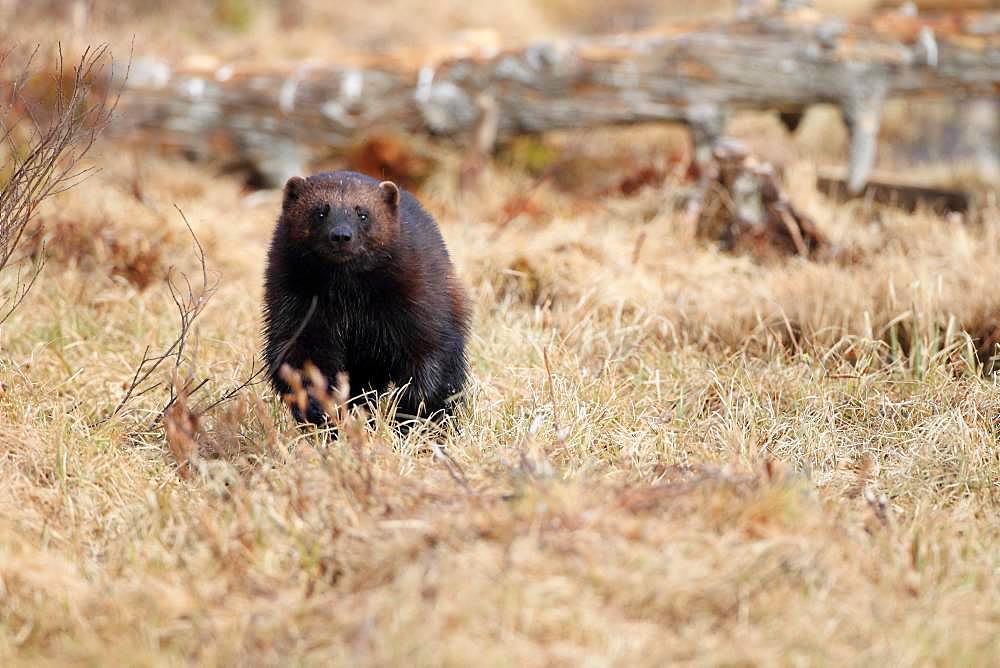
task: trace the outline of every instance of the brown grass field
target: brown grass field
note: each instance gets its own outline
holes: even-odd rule
[[[204,248],[213,292],[176,367],[179,379],[209,380],[185,402],[194,409],[242,382],[259,351],[263,259],[280,203],[279,191],[252,191],[221,167],[104,142],[90,156],[100,172],[44,205],[30,248],[45,248],[49,263],[26,300],[0,330],[0,665],[498,665],[998,665],[1000,648],[1000,384],[989,371],[1000,332],[1000,203],[996,184],[979,183],[980,206],[969,220],[830,202],[812,187],[816,164],[766,116],[733,129],[783,157],[789,194],[849,254],[836,261],[787,260],[765,263],[724,253],[696,232],[670,202],[677,185],[669,178],[629,194],[593,195],[599,179],[627,177],[628,169],[599,157],[626,153],[631,164],[655,164],[677,146],[676,130],[641,127],[562,140],[584,154],[570,183],[539,182],[514,149],[502,153],[470,192],[456,188],[460,157],[445,147],[426,147],[437,165],[418,194],[437,217],[476,309],[469,354],[474,375],[457,432],[420,429],[402,438],[386,425],[384,400],[374,426],[347,423],[338,442],[298,430],[266,385],[251,386],[213,410],[166,436],[159,418],[176,366],[171,360],[110,420],[145,350],[162,351],[176,338],[179,318],[166,279],[190,276],[197,297],[202,278],[181,209]],[[225,34],[219,43],[255,52],[268,21]],[[455,28],[507,14],[473,8],[471,20],[453,5]],[[521,3],[548,7],[551,26],[563,25],[566,3]],[[526,192],[531,204],[507,223],[512,203]],[[123,38],[94,19],[98,38]],[[933,173],[954,179],[960,171],[945,165]]]

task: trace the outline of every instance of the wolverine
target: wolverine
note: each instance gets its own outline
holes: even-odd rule
[[[356,404],[364,393],[401,389],[396,411],[397,422],[412,416],[438,419],[449,415],[466,382],[468,371],[465,349],[470,317],[464,289],[459,283],[438,226],[413,195],[389,181],[379,181],[359,173],[340,171],[288,179],[284,189],[282,210],[273,233],[266,266],[264,318],[265,345],[263,355],[275,390],[284,397],[291,391],[279,372],[283,365],[300,370],[310,362],[331,382],[345,372]],[[312,397],[305,412],[291,402],[296,421],[324,425],[328,418]]]

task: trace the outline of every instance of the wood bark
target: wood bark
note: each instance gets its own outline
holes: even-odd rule
[[[852,191],[862,189],[873,163],[883,101],[899,96],[996,96],[1000,90],[1000,11],[909,16],[892,11],[852,22],[804,9],[723,20],[672,25],[655,31],[609,37],[553,40],[505,50],[469,47],[455,53],[402,55],[337,63],[301,63],[282,68],[237,64],[177,69],[162,61],[136,60],[120,105],[118,130],[204,153],[233,150],[256,165],[265,179],[275,184],[298,172],[316,152],[349,146],[366,133],[392,131],[454,137],[472,143],[530,133],[614,124],[671,121],[689,124],[702,159],[708,159],[730,113],[743,109],[775,109],[792,119],[811,103],[833,103],[840,107],[852,136],[848,182]]]

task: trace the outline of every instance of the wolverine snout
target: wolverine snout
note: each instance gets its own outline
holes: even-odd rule
[[[336,245],[342,245],[351,241],[353,236],[353,231],[348,225],[340,224],[334,227],[330,230],[329,237],[330,242]]]

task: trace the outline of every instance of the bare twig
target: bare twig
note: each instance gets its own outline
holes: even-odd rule
[[[158,382],[150,387],[146,384],[166,360],[174,360],[172,376],[179,377],[185,349],[195,321],[204,310],[217,288],[219,281],[209,276],[204,250],[198,238],[182,210],[175,206],[193,240],[201,274],[201,283],[197,286],[192,285],[190,278],[184,273],[179,274],[183,289],[174,277],[174,268],[170,270],[167,281],[171,296],[178,311],[179,321],[178,333],[170,345],[161,353],[151,355],[147,346],[130,382],[117,406],[109,415],[98,422],[100,424],[120,414],[129,401],[162,384]],[[191,388],[194,378],[188,378],[181,388],[188,397],[206,384],[206,379]],[[177,382],[171,384],[170,398],[162,410],[167,411],[178,398]]]
[[[222,393],[216,398],[203,407],[198,407],[194,409],[197,414],[203,415],[211,411],[221,405],[233,399],[243,390],[258,384],[264,381],[264,373],[267,369],[266,365],[258,367],[255,360],[249,374],[237,384]]]
[[[0,187],[0,273],[9,266],[27,227],[34,219],[43,201],[78,184],[95,169],[81,166],[81,162],[110,121],[119,101],[121,88],[115,93],[97,91],[100,82],[106,79],[104,70],[107,63],[114,67],[114,62],[106,45],[86,49],[73,69],[69,83],[65,81],[66,68],[60,46],[51,91],[53,100],[48,106],[37,104],[26,95],[27,82],[34,76],[33,64],[38,52],[37,46],[27,57],[10,84],[7,99],[0,102],[0,144],[5,152],[2,173],[9,175]],[[35,262],[27,279],[18,278],[12,291],[3,297],[8,305],[0,321],[4,323],[23,301],[44,266],[44,260]],[[0,53],[0,71],[7,64],[12,52]]]
[[[196,411],[202,415],[231,400],[243,390],[265,381],[268,377],[272,376],[281,368],[288,351],[295,343],[310,321],[316,310],[318,302],[318,296],[313,296],[309,309],[298,327],[271,365],[258,367],[255,361],[251,368],[250,372],[245,379],[220,395],[213,401],[202,408],[200,406]]]

